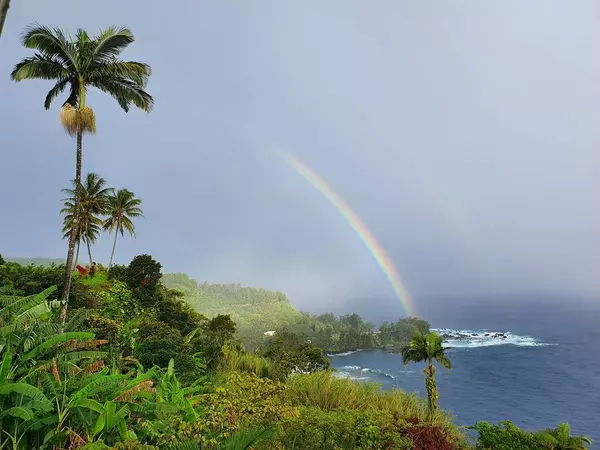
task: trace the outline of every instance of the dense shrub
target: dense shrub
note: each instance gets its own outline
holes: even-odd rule
[[[196,352],[200,352],[206,360],[207,366],[210,370],[217,370],[224,355],[223,348],[234,343],[236,327],[229,315],[219,315],[209,320],[204,322],[200,327],[196,336],[190,341]]]
[[[181,294],[176,291],[161,288],[155,292],[156,299],[153,302],[156,312],[156,320],[166,323],[173,328],[178,329],[183,335],[187,335],[200,326],[207,319],[193,310],[190,306],[183,301]]]
[[[301,408],[299,416],[289,418],[281,423],[276,442],[283,448],[292,448],[300,450],[361,449],[412,449],[412,440],[397,433],[391,433],[388,425],[392,420],[391,416],[379,413],[370,413],[348,410],[324,411],[318,408]]]
[[[166,367],[174,356],[179,354],[184,343],[184,339],[179,331],[161,322],[145,322],[140,325],[137,345],[134,352],[134,355],[144,367],[151,367],[155,365],[161,367]]]
[[[524,450],[537,448],[536,444],[531,434],[524,431],[519,428],[510,421],[505,421],[498,424],[491,424],[483,421],[477,423],[473,428],[479,433],[479,437],[477,441],[477,449],[485,450],[489,449],[498,450],[503,450],[522,449]]]
[[[202,448],[211,449],[218,448],[219,444],[229,437],[237,430],[276,423],[294,415],[294,410],[285,403],[283,395],[284,385],[265,378],[259,378],[250,374],[232,372],[226,375],[224,380],[218,381],[210,393],[199,395],[198,409],[200,413],[199,419],[189,423],[177,417],[171,425],[172,433],[164,436],[158,441],[160,448],[164,447],[173,441],[174,435],[178,441],[188,439],[203,444]]]
[[[95,307],[104,317],[122,321],[126,321],[132,318],[142,316],[144,311],[139,302],[132,294],[125,283],[115,280],[107,287],[97,287],[89,290],[89,294],[94,301]]]
[[[326,357],[321,349],[315,346],[309,341],[303,340],[302,336],[286,331],[277,334],[275,338],[269,341],[266,349],[264,352],[264,356],[271,360],[274,366],[273,372],[275,377],[281,380],[285,380],[291,373],[310,373],[330,368],[330,362]]]

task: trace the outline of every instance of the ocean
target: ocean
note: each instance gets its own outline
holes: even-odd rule
[[[568,422],[574,434],[585,434],[592,437],[594,444],[591,448],[600,449],[600,308],[568,302],[508,302],[463,305],[448,309],[447,313],[440,311],[430,320],[433,328],[453,330],[438,332],[449,334],[459,332],[470,337],[458,340],[448,339],[448,354],[454,366],[450,371],[438,366],[436,372],[440,406],[452,412],[459,425],[471,425],[482,419],[492,423],[508,419],[524,429],[538,429],[556,426],[561,421]],[[401,356],[378,350],[368,350],[330,357],[333,366],[344,376],[360,380],[376,381],[386,389],[395,387],[425,396],[423,364],[411,364],[403,366]],[[502,332],[505,337],[493,336]]]

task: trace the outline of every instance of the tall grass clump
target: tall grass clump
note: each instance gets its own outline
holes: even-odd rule
[[[299,407],[301,412],[300,428],[314,430],[330,426],[336,428],[332,424],[342,417],[349,417],[357,423],[353,426],[358,426],[366,420],[371,421],[379,427],[379,439],[395,435],[410,439],[414,444],[414,448],[433,449],[439,450],[444,449],[464,448],[466,442],[464,433],[454,424],[451,415],[440,411],[430,412],[426,401],[413,394],[409,394],[399,389],[384,391],[379,384],[368,382],[358,382],[345,378],[336,377],[334,373],[322,371],[309,374],[298,374],[291,377],[285,390],[286,400],[293,406]],[[308,413],[315,409],[327,415],[317,419]],[[381,446],[373,448],[405,448],[385,445],[380,441]],[[360,446],[348,446],[347,448],[365,448]],[[330,425],[323,425],[332,421]],[[290,430],[293,424],[289,424]]]
[[[432,414],[428,409],[426,401],[414,394],[409,394],[399,389],[384,391],[379,384],[368,382],[358,382],[345,378],[336,377],[332,372],[321,371],[310,374],[301,374],[293,376],[289,381],[286,393],[288,399],[292,405],[297,406],[317,407],[327,411],[346,409],[362,411],[383,411],[388,412],[401,418],[437,426],[447,426],[452,424],[452,417],[444,412],[436,412]]]
[[[334,376],[332,372],[321,371],[310,374],[298,374],[291,377],[288,384],[287,396],[292,405],[297,406],[317,407],[327,411],[338,409],[347,409],[364,411],[371,409],[370,405],[373,400],[383,393],[380,386],[374,383],[357,383],[350,380]]]
[[[270,378],[273,374],[273,365],[269,360],[259,355],[243,352],[233,347],[229,346],[223,349],[224,354],[221,363],[222,368],[226,371],[232,371],[248,373],[261,378]]]

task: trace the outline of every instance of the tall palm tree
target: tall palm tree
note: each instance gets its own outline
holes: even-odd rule
[[[10,0],[0,0],[0,36],[1,36],[6,18],[8,10],[10,6]]]
[[[123,236],[126,229],[132,237],[135,237],[135,228],[131,219],[135,217],[143,217],[142,209],[140,208],[141,200],[136,198],[134,193],[126,189],[119,189],[114,195],[109,198],[108,217],[104,222],[103,229],[110,232],[114,231],[115,235],[113,247],[109,264],[109,270],[112,264],[116,247],[118,232]]]
[[[111,27],[104,30],[96,37],[90,37],[86,31],[78,29],[74,37],[59,28],[51,28],[34,24],[25,30],[22,37],[22,45],[38,51],[32,56],[25,58],[15,66],[11,76],[14,81],[29,79],[55,80],[55,84],[46,96],[44,105],[47,110],[55,98],[68,88],[69,96],[63,104],[60,117],[63,125],[68,134],[76,137],[76,189],[81,184],[82,138],[84,133],[95,133],[96,127],[95,115],[91,108],[86,105],[86,93],[89,88],[94,87],[112,96],[126,113],[132,104],[148,113],[153,108],[153,98],[144,90],[151,72],[150,67],[145,63],[118,60],[120,53],[135,40],[130,29],[122,27]],[[73,232],[69,237],[69,241],[63,297],[63,306],[60,313],[61,324],[65,321],[71,282],[73,255],[77,236]],[[77,196],[75,197],[74,210],[78,208]],[[73,220],[77,221],[76,213]]]
[[[446,356],[442,338],[432,331],[427,335],[419,333],[413,337],[409,345],[405,347],[401,350],[404,365],[410,362],[427,362],[428,366],[424,370],[426,377],[426,388],[429,408],[432,413],[437,410],[437,404],[438,396],[435,379],[435,368],[433,364],[433,359],[447,369],[452,369],[451,360]]]
[[[75,225],[75,203],[78,196],[77,223],[76,238],[77,248],[75,261],[77,262],[79,251],[79,247],[82,240],[86,243],[91,266],[93,261],[91,253],[91,246],[96,240],[100,232],[103,222],[99,216],[107,214],[110,196],[114,194],[114,189],[105,187],[106,181],[96,173],[88,173],[83,184],[80,186],[79,191],[76,189],[75,180],[72,180],[73,189],[64,189],[61,191],[69,196],[64,199],[64,207],[60,212],[65,215],[63,228],[64,238],[70,237]]]

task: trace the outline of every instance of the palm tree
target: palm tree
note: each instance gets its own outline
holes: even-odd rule
[[[91,253],[91,244],[95,242],[101,230],[102,222],[99,216],[107,213],[109,202],[109,197],[114,193],[114,189],[105,187],[106,181],[96,173],[88,173],[82,186],[80,186],[78,203],[77,218],[78,229],[76,232],[76,238],[77,248],[75,262],[77,264],[81,239],[86,243],[91,266],[93,261]],[[63,238],[69,237],[73,229],[75,220],[75,201],[78,194],[75,185],[75,180],[72,180],[73,188],[61,190],[69,196],[64,199],[64,207],[61,211],[61,214],[65,214],[63,230],[64,235]]]
[[[435,379],[435,368],[432,363],[435,360],[444,367],[448,369],[452,367],[451,362],[447,356],[446,356],[442,338],[434,332],[431,332],[427,335],[419,333],[413,337],[409,345],[401,349],[404,366],[410,362],[427,362],[428,366],[424,370],[426,377],[426,388],[429,408],[432,413],[437,410],[437,404],[438,396]]]
[[[143,217],[143,213],[140,207],[142,201],[136,198],[134,193],[126,189],[119,189],[114,195],[109,198],[108,217],[104,222],[103,229],[110,232],[115,231],[114,243],[108,268],[110,268],[112,264],[117,242],[118,232],[123,236],[126,229],[132,237],[135,237],[135,228],[131,219],[134,217]]]
[[[55,80],[55,84],[46,96],[44,105],[47,110],[55,98],[68,88],[69,96],[63,104],[60,116],[62,124],[69,135],[76,136],[76,168],[75,185],[78,190],[81,183],[82,139],[84,133],[95,133],[96,127],[94,111],[86,105],[86,95],[88,88],[93,87],[111,95],[126,113],[132,104],[148,113],[153,108],[153,98],[144,90],[151,72],[150,67],[145,63],[118,60],[120,53],[135,40],[130,29],[122,27],[111,27],[104,30],[96,37],[90,37],[86,31],[78,29],[73,39],[69,33],[57,28],[34,25],[27,28],[22,37],[22,45],[38,51],[32,56],[25,58],[15,66],[11,76],[14,81],[29,79]],[[62,306],[60,314],[61,324],[65,321],[71,282],[73,256],[77,233],[70,233]],[[75,195],[74,212],[78,209],[78,197]],[[74,213],[74,221],[79,220]]]
[[[0,36],[1,36],[9,7],[10,7],[10,0],[0,0]]]

